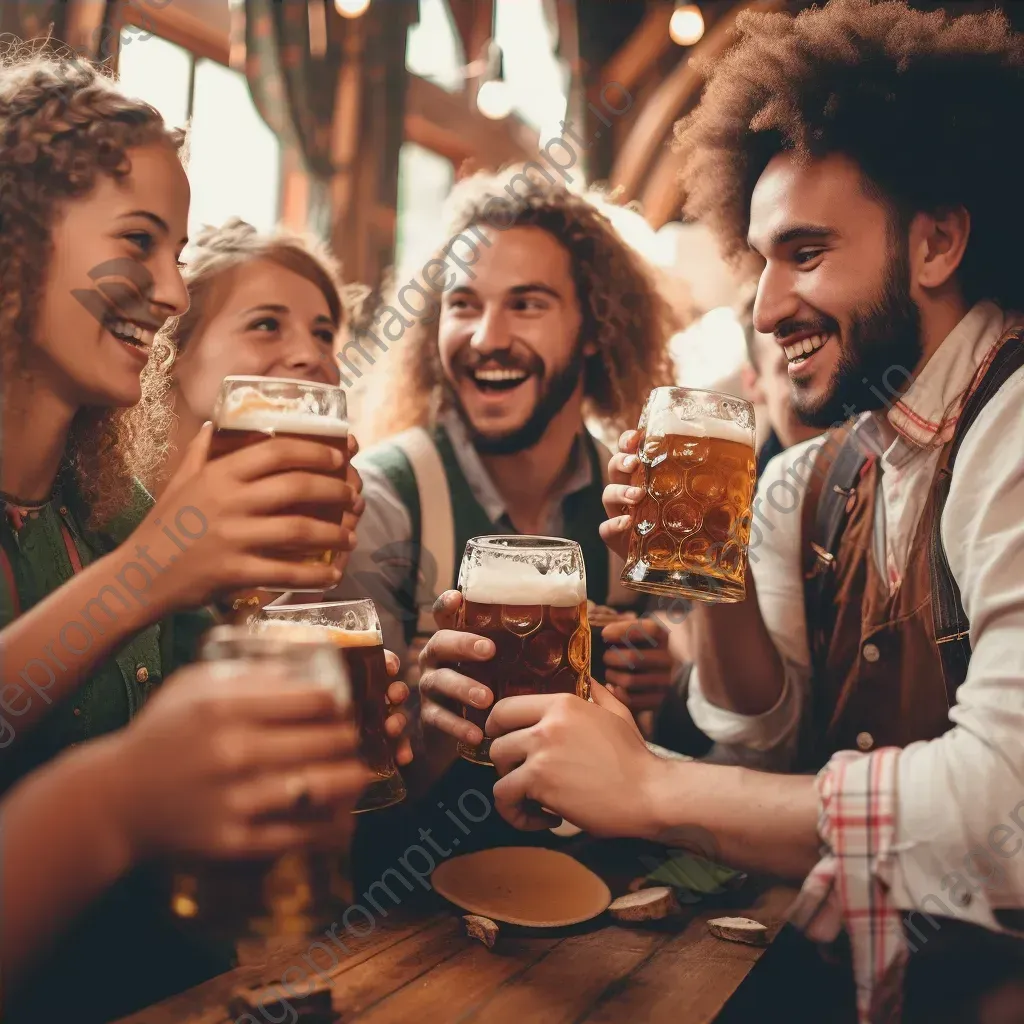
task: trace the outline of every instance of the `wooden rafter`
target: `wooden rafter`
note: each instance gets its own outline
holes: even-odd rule
[[[698,61],[717,57],[731,45],[736,16],[745,9],[772,10],[783,7],[786,0],[742,0],[716,22],[708,33],[662,82],[637,116],[632,131],[621,147],[611,173],[611,184],[622,189],[623,198],[628,201],[644,195],[648,203],[657,204],[664,202],[644,186],[646,182],[656,177],[661,189],[670,179],[674,188],[674,177],[670,175],[671,167],[655,170],[656,165],[675,160],[670,148],[674,123],[690,107],[702,88],[703,79],[694,66]]]
[[[651,68],[673,45],[668,30],[673,8],[666,5],[658,4],[650,7],[642,22],[613,56],[605,64],[600,74],[601,85],[615,83],[631,91],[643,73]]]

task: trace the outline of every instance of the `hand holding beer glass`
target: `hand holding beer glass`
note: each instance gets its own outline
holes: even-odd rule
[[[214,459],[281,434],[332,446],[343,456],[335,475],[342,481],[346,477],[348,458],[348,426],[345,393],[340,387],[312,382],[264,377],[231,376],[224,378],[214,412],[214,429],[209,458]],[[346,511],[346,506],[332,502],[297,502],[289,511],[294,515],[311,517],[339,525]],[[326,551],[306,560],[330,565],[339,552]],[[287,557],[294,554],[296,562],[304,556],[300,551],[285,551],[277,553]],[[260,589],[280,591],[297,588],[265,587]]]
[[[659,595],[678,596],[710,603],[729,603],[743,600],[755,478],[754,409],[747,401],[714,392],[683,388],[663,387],[652,390],[639,423],[638,461],[631,483],[643,493],[631,511],[631,532],[622,583],[630,588]]]
[[[574,693],[584,699],[590,698],[590,630],[587,617],[586,577],[582,551],[578,543],[565,539],[515,535],[477,537],[468,542],[460,570],[459,586],[463,599],[459,610],[458,629],[492,640],[497,651],[490,661],[459,664],[459,671],[488,686],[496,703],[504,697],[527,694]],[[480,764],[491,765],[487,738],[476,748],[460,742],[459,751],[463,758]],[[464,707],[463,715],[483,730],[489,711]]]
[[[353,600],[301,605],[271,605],[263,608],[253,628],[258,632],[270,636],[278,635],[297,641],[328,642],[343,656],[351,688],[356,720],[360,736],[360,752],[374,776],[358,803],[354,813],[381,809],[400,802],[406,795],[406,788],[397,767],[385,724],[389,709],[387,694],[390,684],[378,615],[372,600]]]
[[[334,919],[348,886],[342,872],[352,834],[351,810],[362,787],[365,769],[358,763],[353,747],[339,747],[339,738],[351,728],[352,704],[349,677],[333,646],[325,642],[294,642],[284,634],[253,635],[244,627],[217,626],[206,635],[200,657],[243,700],[247,693],[254,706],[267,702],[267,688],[254,682],[277,684],[275,710],[263,710],[263,738],[247,750],[234,743],[235,759],[217,770],[240,775],[240,793],[248,790],[250,806],[258,795],[273,797],[278,809],[261,814],[258,827],[306,837],[285,852],[224,858],[189,856],[174,859],[170,903],[172,914],[197,937],[217,943],[250,945],[279,937],[315,934]],[[330,700],[310,702],[319,691],[327,691]],[[282,785],[274,776],[287,769]]]

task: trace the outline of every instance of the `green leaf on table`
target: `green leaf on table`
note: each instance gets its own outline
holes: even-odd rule
[[[650,858],[642,858],[649,871],[646,882],[671,886],[678,890],[687,890],[693,893],[712,895],[724,892],[727,884],[741,878],[741,873],[692,853],[675,851],[659,863]]]

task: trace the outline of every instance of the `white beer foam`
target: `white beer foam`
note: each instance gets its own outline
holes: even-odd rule
[[[733,441],[750,446],[751,442],[750,432],[736,422],[703,416],[693,419],[683,420],[669,411],[654,414],[654,427],[647,430],[647,437],[662,437],[669,434]]]
[[[534,566],[524,563],[507,563],[500,566],[475,566],[469,569],[461,591],[467,600],[482,604],[531,605],[546,605],[554,607],[575,607],[586,600],[586,582],[578,576],[557,572],[543,574]]]
[[[274,618],[256,620],[255,627],[258,632],[279,630],[282,639],[297,642],[313,642],[317,643],[330,642],[340,647],[368,647],[381,645],[382,641],[380,632],[375,629],[347,629],[335,623],[324,622],[320,623]]]
[[[271,397],[256,389],[243,387],[228,393],[219,416],[219,427],[228,429],[335,437],[346,437],[348,433],[348,420],[321,415],[311,409],[312,396],[305,396],[291,399]]]

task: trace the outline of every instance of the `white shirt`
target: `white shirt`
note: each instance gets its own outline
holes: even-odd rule
[[[970,623],[971,662],[950,717],[955,727],[938,739],[912,744],[899,753],[896,775],[895,869],[890,880],[894,901],[903,910],[922,906],[940,915],[934,897],[965,920],[998,930],[990,908],[1024,906],[1024,371],[1017,371],[988,403],[963,439],[941,521],[942,541]],[[760,716],[743,716],[712,705],[702,694],[697,671],[691,676],[689,708],[696,725],[728,749],[738,763],[782,771],[792,764],[799,726],[806,710],[810,674],[800,555],[802,482],[807,479],[812,440],[788,449],[770,462],[758,487],[750,560],[763,619],[785,666],[785,688],[776,706]],[[893,588],[899,586],[944,443],[951,437],[963,394],[1003,333],[1016,322],[989,302],[974,306],[932,356],[907,391],[887,412],[863,414],[855,428],[880,450],[881,483],[874,549],[880,571]],[[865,772],[873,755],[865,754]]]

